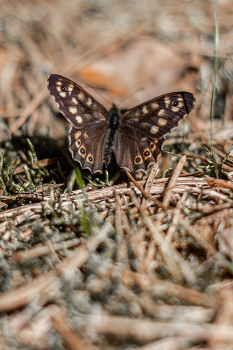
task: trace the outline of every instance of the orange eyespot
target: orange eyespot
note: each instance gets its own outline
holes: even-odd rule
[[[135,158],[135,164],[139,164],[141,162],[141,158],[142,157],[138,156]]]
[[[88,161],[91,163],[93,163],[94,160],[92,156],[90,154],[88,157]]]
[[[86,151],[84,147],[82,147],[81,146],[80,153],[83,157],[86,153]]]
[[[150,148],[152,152],[156,147],[154,143],[150,143]]]

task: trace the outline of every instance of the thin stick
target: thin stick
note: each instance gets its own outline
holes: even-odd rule
[[[150,194],[150,191],[153,184],[153,181],[158,171],[158,163],[155,163],[151,171],[147,180],[146,181],[145,187],[145,191]],[[146,198],[143,198],[142,204],[142,208],[144,208],[145,207],[147,202]]]
[[[136,187],[140,190],[144,197],[154,202],[156,206],[161,206],[161,202],[154,198],[141,187],[134,178],[130,172],[126,171],[125,171],[130,180],[133,182]]]
[[[180,160],[172,176],[166,191],[166,193],[163,200],[163,204],[162,205],[164,209],[167,209],[170,203],[171,198],[171,194],[174,187],[177,181],[181,171],[183,168],[184,164],[186,160],[186,156],[184,155]]]
[[[201,244],[202,247],[207,250],[210,255],[212,256],[223,266],[230,272],[233,274],[233,264],[224,257],[223,254],[219,253],[211,244],[204,240],[201,236],[194,228],[194,227],[189,224],[186,220],[182,219],[180,219],[179,222],[179,224],[183,226],[196,241]]]
[[[214,107],[215,95],[216,91],[217,75],[218,67],[219,47],[219,30],[218,17],[217,4],[217,0],[214,0],[215,23],[215,63],[213,79],[213,86],[211,98],[210,118],[210,131],[211,149],[211,153],[214,157],[213,137],[213,125]]]

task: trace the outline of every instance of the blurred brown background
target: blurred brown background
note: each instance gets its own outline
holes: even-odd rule
[[[63,128],[68,124],[65,120],[56,116],[50,109],[57,113],[58,109],[52,98],[47,96],[46,81],[49,73],[56,73],[68,77],[84,87],[98,100],[109,109],[113,101],[121,108],[130,108],[158,95],[177,90],[186,90],[194,93],[198,101],[196,111],[192,113],[193,118],[208,118],[213,66],[210,58],[214,56],[214,4],[209,1],[162,1],[158,0],[136,1],[33,1],[0,1],[0,113],[7,124],[2,124],[2,140],[13,134],[20,135],[22,130],[30,135],[48,135],[55,138],[64,137],[68,131]],[[233,6],[232,1],[220,0],[218,4],[220,31],[220,55],[224,62],[232,53],[232,22]],[[230,65],[230,75],[232,70]]]

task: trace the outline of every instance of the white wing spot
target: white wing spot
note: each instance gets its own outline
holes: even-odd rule
[[[72,92],[74,87],[71,85],[69,85],[67,89],[69,92]]]
[[[164,100],[166,107],[167,109],[169,107],[170,103],[171,102],[169,97],[167,96],[163,98],[165,99]]]
[[[175,113],[178,112],[180,108],[175,106],[174,106],[172,108],[171,106],[171,110]]]
[[[156,126],[152,126],[150,132],[154,134],[158,132],[159,128]]]
[[[77,112],[77,108],[75,107],[69,107],[69,112],[72,114],[76,114]],[[77,118],[76,117],[76,119],[77,119]]]
[[[78,101],[75,97],[72,97],[72,100],[73,104],[78,105],[79,102]]]
[[[158,115],[159,117],[163,115],[164,115],[165,111],[166,110],[162,109],[158,111]]]
[[[167,124],[167,120],[162,118],[160,118],[159,120],[158,118],[157,124],[162,127],[163,126]]]
[[[60,92],[59,94],[60,96],[65,98],[66,96],[66,92]]]
[[[146,105],[144,105],[142,109],[143,114],[147,114],[148,113],[148,109]]]
[[[60,86],[57,86],[56,89],[59,93],[62,91]]]
[[[85,100],[85,94],[84,96],[83,92],[79,91],[78,95],[78,99],[83,100]]]
[[[85,103],[89,106],[93,105],[92,104],[92,102],[91,98],[88,98],[87,102]]]
[[[80,137],[81,133],[82,132],[76,132],[75,134],[75,138],[76,140]]]
[[[75,119],[76,119],[77,123],[81,124],[83,121],[82,117],[78,115],[77,115]]]
[[[183,101],[179,101],[179,105],[177,106],[180,110],[181,106],[182,108],[184,104]]]
[[[155,110],[155,109],[159,109],[159,104],[157,102],[153,102],[150,104],[151,108]]]
[[[62,85],[62,82],[61,81],[57,81],[56,84],[57,85]]]

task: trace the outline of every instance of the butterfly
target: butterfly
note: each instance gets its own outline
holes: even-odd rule
[[[48,79],[48,89],[58,104],[60,110],[64,116],[71,124],[71,129],[68,137],[69,143],[69,149],[73,159],[79,163],[83,169],[88,169],[93,173],[102,172],[104,163],[106,167],[110,162],[113,152],[117,162],[120,167],[135,174],[140,171],[145,173],[149,166],[156,162],[161,152],[162,146],[165,139],[164,136],[171,132],[172,129],[178,126],[179,122],[193,109],[195,100],[193,94],[188,92],[175,92],[166,94],[152,99],[122,113],[114,104],[109,111],[80,86],[74,82],[60,75],[51,74]]]

